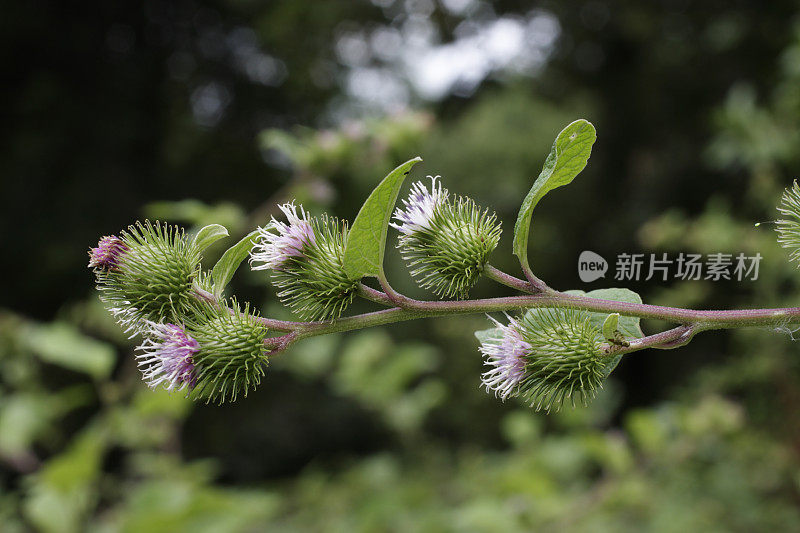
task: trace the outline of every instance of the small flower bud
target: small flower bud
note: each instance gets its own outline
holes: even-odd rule
[[[787,217],[787,219],[781,219],[776,222],[776,230],[779,235],[778,240],[779,244],[790,252],[790,260],[800,263],[800,186],[795,179],[792,187],[785,190],[782,197],[778,210],[781,214]]]
[[[464,197],[450,198],[448,191],[442,188],[437,176],[432,178],[431,191],[421,182],[415,183],[407,200],[403,200],[404,208],[398,208],[394,215],[396,222],[390,225],[401,233],[398,246],[414,277],[421,287],[430,289],[438,296],[464,298],[478,280],[488,260],[488,256],[498,244],[501,230],[494,214],[477,206],[473,200]]]
[[[588,314],[581,311],[545,308],[532,310],[519,320],[509,318],[508,326],[494,321],[498,328],[497,335],[482,342],[480,350],[486,357],[485,364],[491,368],[482,375],[482,382],[488,392],[492,391],[503,400],[509,397],[518,396],[524,399],[537,409],[556,410],[568,399],[575,405],[576,398],[585,405],[595,397],[610,369],[611,362],[601,349],[602,336],[597,328],[590,323]]]
[[[96,248],[90,249],[89,254],[90,260],[88,264],[88,268],[95,268],[105,270],[116,270],[124,254],[128,250],[128,246],[117,236],[106,236],[101,238]]]
[[[343,268],[344,249],[347,233],[347,225],[335,218],[325,215],[311,219],[301,206],[299,215],[293,202],[279,206],[286,216],[288,224],[273,219],[269,225],[259,229],[260,237],[252,249],[250,262],[253,270],[272,269],[274,285],[279,289],[278,296],[302,318],[307,320],[337,319],[355,297],[359,281],[349,279]]]
[[[193,319],[189,327],[192,336],[199,343],[199,350],[193,357],[197,382],[194,392],[196,396],[211,402],[235,401],[239,394],[247,395],[248,391],[254,389],[260,382],[268,362],[268,354],[264,343],[268,330],[255,314],[251,313],[247,305],[242,311],[234,301],[232,313],[224,309],[210,309]]]
[[[198,302],[194,297],[193,284],[200,271],[200,252],[186,237],[183,231],[174,226],[146,221],[129,227],[120,237],[105,237],[90,253],[93,257],[89,264],[95,268],[98,288],[102,292],[101,299],[109,305],[110,310],[127,330],[137,333],[147,327],[146,322],[181,322],[183,318]]]

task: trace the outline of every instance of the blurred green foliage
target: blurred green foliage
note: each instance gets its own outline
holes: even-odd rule
[[[219,2],[212,5],[76,6],[38,10],[23,4],[3,27],[8,78],[9,132],[1,150],[6,198],[1,249],[10,273],[0,316],[0,530],[49,531],[791,531],[800,528],[800,361],[790,331],[747,330],[705,334],[676,352],[643,352],[623,362],[591,407],[545,416],[517,403],[501,404],[478,387],[481,364],[472,332],[488,327],[484,316],[444,318],[304,341],[276,359],[259,391],[233,406],[208,406],[144,388],[132,355],[132,345],[98,303],[84,267],[87,245],[139,217],[167,219],[192,229],[211,223],[225,224],[232,236],[207,250],[207,263],[273,213],[275,204],[294,197],[311,210],[351,219],[373,186],[397,164],[419,154],[425,159],[415,174],[442,174],[446,187],[496,209],[506,231],[492,263],[515,272],[509,236],[520,203],[559,129],[582,115],[597,125],[598,137],[589,165],[570,187],[552,192],[538,208],[529,254],[535,272],[557,288],[598,289],[579,285],[573,266],[580,250],[593,249],[608,257],[623,251],[763,254],[759,280],[748,284],[693,282],[631,285],[648,303],[705,307],[795,305],[800,281],[768,225],[752,226],[775,217],[774,204],[800,165],[800,18],[793,2],[689,3],[598,2],[542,3],[558,22],[560,37],[546,64],[529,76],[495,72],[470,95],[451,94],[439,101],[411,98],[410,111],[360,117],[341,83],[351,66],[335,54],[343,35],[400,27],[428,2],[275,2]],[[478,3],[461,13],[436,5],[426,18],[445,41],[477,24],[527,15],[517,2]],[[260,85],[238,70],[228,45],[248,33],[285,65],[285,81]],[[263,274],[241,269],[233,283],[235,292],[277,318],[286,318]],[[230,100],[215,124],[191,106],[211,80]],[[402,266],[390,235],[386,264],[389,277],[402,292],[425,297]],[[503,294],[502,289],[481,282],[474,296]],[[644,320],[646,333],[663,325]]]
[[[216,469],[211,462],[180,460],[180,424],[194,407],[188,400],[142,388],[130,364],[120,379],[96,382],[97,399],[75,394],[74,386],[44,391],[31,378],[55,364],[27,347],[3,351],[1,435],[14,435],[18,442],[2,441],[2,460],[23,474],[19,492],[3,493],[0,501],[5,531],[24,531],[29,524],[42,531],[249,531],[266,525],[280,530],[370,531],[374,530],[471,531],[589,530],[596,531],[716,531],[791,530],[800,520],[800,512],[794,504],[800,469],[795,453],[753,426],[742,406],[704,387],[686,401],[629,411],[618,428],[605,428],[602,400],[583,417],[572,411],[546,418],[520,406],[504,410],[496,422],[505,445],[493,449],[467,444],[451,450],[421,432],[429,412],[440,404],[450,387],[438,376],[441,357],[427,344],[394,342],[388,334],[378,330],[361,332],[344,341],[336,358],[329,357],[340,342],[324,338],[285,358],[278,371],[326,381],[334,392],[364,404],[399,437],[398,445],[391,449],[343,460],[335,470],[324,464],[310,464],[293,479],[267,481],[248,488],[213,485]],[[87,403],[99,402],[92,417],[71,435],[57,431],[57,420]],[[58,325],[72,330],[63,348],[78,350],[88,342],[111,350],[111,346],[85,337],[66,322]],[[0,326],[4,339],[19,338],[19,326],[40,327],[5,314]],[[42,465],[34,453],[47,450],[45,443],[60,443]],[[80,370],[91,377],[91,366]]]

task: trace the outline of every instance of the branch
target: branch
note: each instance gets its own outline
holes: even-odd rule
[[[598,299],[570,294],[549,289],[545,292],[516,296],[458,301],[425,301],[409,298],[395,291],[382,275],[378,280],[385,292],[378,291],[363,284],[358,285],[359,294],[368,299],[384,305],[395,305],[392,308],[328,321],[302,322],[276,320],[262,317],[260,321],[271,329],[297,333],[289,338],[289,342],[311,336],[348,331],[420,318],[449,315],[499,312],[544,307],[571,308],[600,313],[617,313],[621,315],[666,320],[682,325],[661,333],[630,341],[630,346],[614,348],[614,353],[626,353],[647,348],[670,349],[687,344],[696,333],[707,330],[757,326],[768,326],[787,323],[800,322],[800,307],[728,310],[698,310]],[[531,284],[504,273],[493,267],[486,267],[487,276],[513,288],[532,290]],[[196,287],[197,298],[217,302],[213,295]]]
[[[523,271],[527,279],[530,283],[537,291],[541,292],[545,292],[551,290],[549,286],[542,280],[533,274],[529,267],[523,265]]]
[[[360,296],[368,300],[388,306],[393,306],[394,302],[385,293],[372,288],[360,282],[357,289],[359,296]]]
[[[543,291],[529,281],[522,280],[506,273],[489,264],[484,267],[483,275],[501,284],[525,293],[534,294]]]

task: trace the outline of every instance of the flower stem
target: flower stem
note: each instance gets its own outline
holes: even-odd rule
[[[647,348],[670,349],[687,344],[695,334],[707,330],[759,326],[773,326],[800,321],[800,307],[726,310],[699,310],[599,299],[557,291],[550,288],[541,290],[530,282],[514,277],[488,265],[484,272],[486,276],[505,285],[530,294],[515,296],[457,301],[424,301],[407,297],[394,290],[383,275],[378,278],[384,293],[360,283],[358,290],[361,296],[374,302],[394,307],[330,321],[297,322],[260,318],[263,323],[272,329],[295,333],[288,338],[291,342],[307,337],[354,330],[422,318],[462,314],[501,312],[544,307],[571,308],[600,313],[617,313],[621,315],[662,320],[680,324],[678,327],[638,339],[630,339],[628,346],[608,345],[608,353],[627,353]]]
[[[341,332],[427,317],[505,311],[543,307],[566,307],[590,311],[660,319],[681,323],[680,327],[670,330],[670,335],[645,337],[631,342],[631,347],[620,351],[624,353],[650,347],[672,348],[681,345],[677,343],[688,330],[691,334],[687,341],[697,332],[712,329],[722,329],[752,326],[766,326],[782,324],[786,322],[800,322],[800,308],[725,310],[702,311],[596,299],[557,292],[549,294],[461,301],[425,302],[406,298],[403,306],[354,316],[326,322],[308,322],[299,327],[299,338],[337,332]]]
[[[514,277],[500,270],[489,264],[484,267],[483,275],[501,284],[525,293],[534,294],[542,291],[533,285],[531,282]]]
[[[358,288],[358,295],[368,300],[388,306],[394,306],[394,302],[385,293],[372,288],[362,283],[359,283]]]

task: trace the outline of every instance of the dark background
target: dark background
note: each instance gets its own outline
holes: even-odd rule
[[[800,141],[800,13],[795,2],[445,2],[423,1],[343,2],[224,2],[22,3],[3,9],[0,150],[3,273],[0,384],[0,513],[19,526],[66,530],[99,524],[110,528],[187,527],[205,509],[208,524],[234,530],[268,522],[301,529],[485,530],[542,527],[582,530],[623,524],[669,530],[662,516],[680,508],[688,528],[795,527],[800,436],[797,349],[785,331],[709,332],[678,351],[637,353],[624,361],[593,408],[548,416],[516,403],[503,404],[479,390],[480,361],[472,331],[487,327],[481,316],[411,323],[299,345],[277,361],[259,391],[231,406],[194,405],[167,396],[152,410],[140,406],[152,396],[137,378],[131,347],[98,306],[85,251],[100,238],[144,217],[168,219],[190,228],[213,221],[228,225],[234,238],[267,221],[275,203],[296,197],[312,210],[351,219],[375,183],[397,164],[419,154],[425,161],[414,177],[441,173],[446,187],[496,210],[506,231],[492,263],[518,275],[509,245],[516,210],[560,128],[578,117],[590,119],[599,132],[589,165],[570,187],[553,192],[536,208],[530,253],[536,273],[557,289],[613,287],[613,258],[619,253],[761,253],[764,257],[757,282],[632,282],[648,303],[711,308],[794,305],[798,277],[768,226],[753,228],[753,222],[772,220],[781,191],[797,175]],[[105,436],[84,457],[93,466],[80,489],[48,486],[53,462],[97,433]],[[269,316],[284,316],[265,277],[242,270],[233,288]],[[587,248],[612,262],[610,276],[591,285],[580,283],[574,263]],[[181,492],[161,479],[191,479],[191,498],[158,514],[145,502]],[[735,518],[686,500],[680,488],[741,509]],[[423,298],[392,250],[388,270],[400,289]],[[105,353],[107,370],[89,370],[69,355],[92,350]],[[473,296],[505,295],[505,290],[483,281]],[[518,480],[498,479],[497,468],[528,472]],[[547,447],[581,451],[559,463]],[[149,438],[126,435],[128,427],[147,426]],[[742,480],[737,494],[725,492],[730,479]],[[661,487],[659,497],[641,495],[642,487]],[[41,422],[21,430],[16,418]],[[646,321],[646,333],[666,326]],[[208,268],[224,247],[211,250]],[[429,91],[431,80],[451,80]],[[84,464],[71,455],[61,463]],[[46,516],[68,517],[50,525]],[[769,457],[760,465],[755,448]]]

